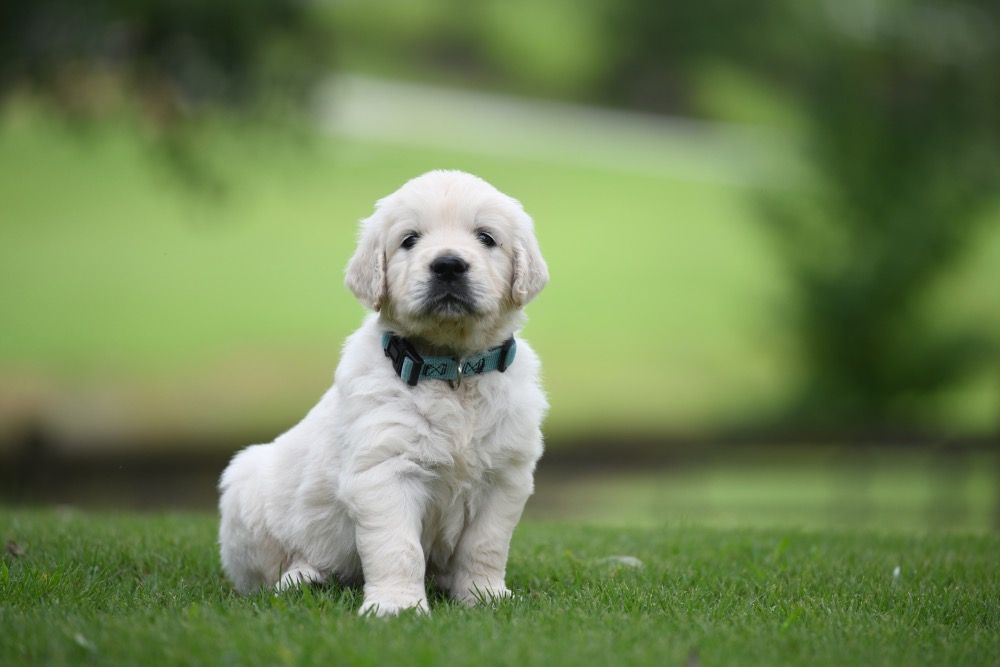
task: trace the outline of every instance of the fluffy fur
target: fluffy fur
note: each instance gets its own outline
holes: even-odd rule
[[[224,570],[243,594],[275,585],[278,589],[335,579],[344,584],[365,583],[361,614],[393,615],[411,607],[427,613],[426,578],[454,598],[470,604],[510,595],[504,580],[510,538],[533,487],[533,471],[542,451],[541,423],[548,406],[539,382],[539,361],[533,350],[519,338],[515,362],[505,371],[466,377],[456,386],[441,380],[424,380],[411,388],[396,375],[380,344],[382,333],[390,329],[410,340],[421,354],[467,356],[501,344],[520,327],[523,306],[537,295],[549,278],[533,234],[533,223],[520,204],[474,176],[452,170],[424,173],[378,203],[373,216],[363,221],[359,245],[347,268],[345,284],[374,312],[346,342],[333,386],[299,424],[269,444],[251,446],[238,453],[222,475],[220,542]],[[434,262],[443,258],[462,268],[446,279]]]

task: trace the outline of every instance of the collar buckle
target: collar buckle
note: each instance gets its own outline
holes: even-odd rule
[[[501,346],[497,364],[497,370],[502,373],[507,369],[512,362],[513,362],[516,350],[516,345],[514,337],[512,336],[505,341]]]
[[[401,338],[390,333],[386,333],[383,337],[383,345],[385,356],[389,358],[396,373],[410,386],[416,386],[424,365],[424,360],[411,344]]]

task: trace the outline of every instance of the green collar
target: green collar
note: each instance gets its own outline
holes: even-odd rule
[[[409,342],[392,332],[384,332],[382,339],[382,347],[397,374],[410,386],[416,386],[419,380],[433,379],[450,381],[453,386],[458,386],[464,376],[482,374],[496,370],[503,373],[514,360],[516,352],[516,342],[512,336],[501,345],[481,353],[462,358],[458,357],[422,357]]]

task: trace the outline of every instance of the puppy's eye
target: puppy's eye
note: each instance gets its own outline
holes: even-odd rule
[[[411,233],[406,236],[401,242],[400,247],[407,250],[413,248],[419,238],[419,235],[415,233]]]
[[[483,231],[479,231],[476,236],[485,247],[490,248],[494,247],[498,244],[493,237],[487,232]]]

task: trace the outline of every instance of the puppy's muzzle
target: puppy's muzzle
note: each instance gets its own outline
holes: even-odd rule
[[[477,311],[476,300],[469,279],[470,264],[457,255],[441,255],[433,260],[429,267],[432,280],[425,299],[424,308],[427,313],[448,317],[464,317]]]
[[[446,255],[437,258],[432,261],[430,268],[435,277],[445,282],[454,282],[463,277],[469,267],[468,263],[460,257],[452,255]]]

